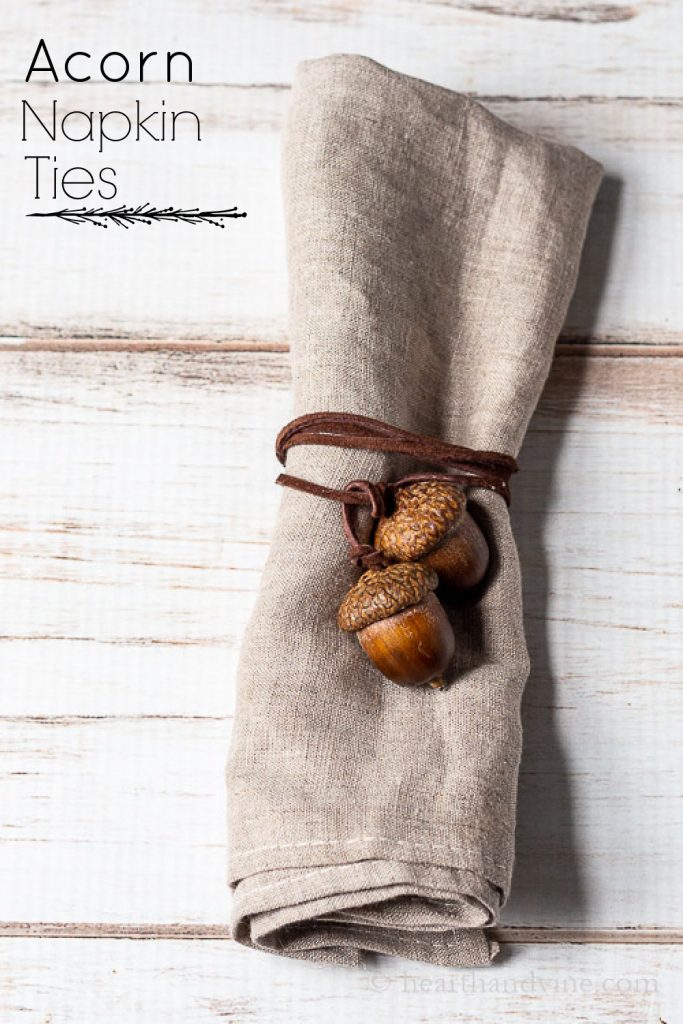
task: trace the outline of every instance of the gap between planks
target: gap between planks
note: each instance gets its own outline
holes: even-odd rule
[[[530,95],[521,95],[509,93],[486,93],[463,89],[455,90],[473,101],[483,104],[508,103],[513,104],[542,103],[558,105],[572,105],[576,104],[599,105],[616,104],[625,105],[677,107],[683,105],[683,97],[662,95],[591,93],[558,94],[549,93]],[[292,82],[265,81],[261,82],[211,81],[192,81],[191,86],[195,91],[220,89],[256,93],[260,92],[291,93]],[[138,90],[152,90],[161,86],[166,90],[187,88],[188,82],[168,82],[163,79],[141,81],[131,78],[126,80],[127,85]],[[51,81],[39,82],[31,82],[31,89],[47,93],[55,84]],[[24,88],[25,80],[10,78],[0,80],[7,88],[17,87]],[[93,87],[107,87],[107,80],[93,76],[90,81]]]
[[[146,352],[183,351],[199,353],[208,352],[255,353],[286,353],[291,349],[287,342],[265,342],[249,339],[218,341],[206,341],[186,339],[140,338],[102,338],[92,337],[76,338],[44,337],[28,338],[0,336],[0,352],[18,351],[41,352],[83,352],[92,351],[115,352]],[[556,355],[561,356],[622,358],[631,356],[654,358],[677,358],[683,355],[683,346],[632,341],[624,343],[614,340],[596,340],[560,340],[556,346]]]
[[[233,941],[228,926],[223,924],[192,925],[188,924],[131,924],[79,922],[0,922],[0,938],[41,938],[187,940],[216,940]],[[648,944],[674,945],[683,943],[683,929],[659,928],[639,928],[585,929],[521,926],[491,928],[488,934],[502,944],[577,944],[586,945],[609,944],[617,945]]]

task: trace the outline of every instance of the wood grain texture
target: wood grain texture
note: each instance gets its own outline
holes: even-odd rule
[[[231,939],[230,929],[227,924],[162,924],[155,922],[144,924],[101,922],[88,922],[0,921],[0,934],[1,938],[141,939],[184,940]],[[607,929],[512,926],[502,925],[489,929],[489,933],[498,943],[506,945],[572,944],[591,945],[683,945],[683,930],[668,928],[615,928]]]
[[[681,708],[673,689],[682,672],[676,636],[680,603],[678,350],[683,334],[681,171],[683,5],[671,0],[229,0],[26,1],[4,9],[0,57],[0,171],[4,187],[0,221],[0,608],[0,1021],[4,1024],[135,1024],[355,1019],[537,1024],[681,1024]],[[408,73],[470,93],[519,127],[580,146],[605,163],[607,178],[596,203],[578,287],[551,380],[527,441],[513,511],[525,571],[527,629],[534,665],[523,708],[526,742],[520,789],[517,869],[497,966],[487,972],[448,972],[403,961],[376,960],[366,972],[313,968],[248,952],[227,941],[223,773],[239,641],[256,593],[277,503],[271,436],[289,415],[284,244],[279,177],[280,130],[296,62],[333,51],[360,52]],[[55,96],[65,109],[123,109],[134,100],[200,113],[204,141],[170,147],[49,145],[61,164],[116,165],[123,200],[242,204],[250,217],[228,232],[172,226],[118,235],[26,220],[32,193],[20,137],[20,99],[41,104]],[[23,76],[40,34],[58,61],[72,51],[186,49],[194,57],[194,86],[160,85],[162,61],[144,85],[26,86]]]
[[[78,47],[98,56],[114,47],[136,58],[139,51],[161,50],[163,59],[144,68],[150,82],[165,77],[164,50],[180,48],[194,56],[194,81],[216,84],[288,83],[296,61],[332,52],[359,52],[440,84],[490,95],[566,95],[576,90],[593,95],[683,96],[683,74],[678,49],[683,11],[674,0],[500,0],[356,0],[210,0],[189,4],[184,0],[148,0],[143,6],[131,0],[120,0],[114,7],[103,0],[65,0],[46,6],[39,0],[26,0],[22,5],[10,5],[4,15],[3,34],[7,42],[0,65],[0,79],[23,82],[40,33],[46,38],[58,61]]]
[[[184,136],[175,143],[129,142],[109,145],[100,158],[94,144],[50,143],[62,167],[72,166],[77,155],[87,165],[115,164],[121,201],[214,206],[238,204],[249,216],[225,229],[168,224],[104,230],[27,218],[25,213],[61,205],[33,201],[33,177],[23,158],[37,146],[20,143],[20,100],[28,95],[44,117],[55,95],[63,112],[83,105],[83,87],[75,86],[7,86],[0,107],[0,172],[8,190],[0,214],[0,255],[4,268],[0,281],[0,336],[10,339],[45,337],[89,344],[91,339],[126,339],[132,343],[157,339],[281,346],[286,342],[286,269],[280,178],[280,133],[288,98],[288,89],[185,86],[126,85],[88,87],[89,109],[111,109],[114,88],[118,107],[130,110],[139,97],[145,110],[157,109],[165,96],[168,109],[194,109],[202,120],[202,143]],[[679,344],[683,338],[683,282],[678,270],[683,259],[683,217],[678,184],[683,174],[683,106],[680,102],[585,98],[490,99],[487,106],[518,127],[582,147],[605,164],[606,176],[595,205],[577,288],[564,331],[565,340],[593,340],[606,343]]]
[[[0,831],[0,877],[5,880],[0,907],[2,920],[163,924],[227,924],[228,900],[225,884],[226,841],[223,772],[230,721],[177,720],[2,722],[0,769],[3,803]],[[678,879],[680,864],[680,756],[654,751],[655,742],[673,743],[681,728],[680,714],[669,700],[664,710],[671,724],[648,722],[642,701],[635,716],[625,700],[609,702],[613,725],[594,699],[581,716],[556,714],[558,735],[548,727],[548,712],[539,724],[534,706],[525,715],[527,746],[521,775],[517,865],[511,902],[503,916],[505,925],[565,928],[678,927],[682,915]],[[605,755],[604,742],[641,750],[638,769],[629,769],[629,753]],[[575,821],[565,805],[569,790]],[[558,766],[558,744],[562,743],[563,765]]]
[[[75,349],[90,352],[186,352],[190,350],[194,353],[208,352],[219,353],[288,353],[291,349],[287,342],[260,342],[247,339],[242,341],[199,341],[157,338],[130,338],[122,337],[96,338],[92,337],[72,338],[68,336],[56,338],[43,335],[32,337],[0,337],[0,352],[21,350],[39,352],[70,352]],[[667,345],[630,342],[623,344],[615,342],[581,342],[577,340],[569,341],[559,339],[554,350],[557,356],[623,358],[633,357],[664,358],[680,358],[681,350],[677,344]]]
[[[272,444],[276,429],[290,416],[287,359],[280,353],[16,352],[1,355],[0,429],[11,441],[0,449],[3,500],[0,506],[0,600],[3,611],[0,671],[14,683],[0,692],[0,879],[1,920],[220,924],[227,916],[223,769],[230,724],[237,648],[256,593],[278,500]],[[680,595],[677,543],[680,496],[676,481],[680,411],[675,396],[683,359],[572,357],[558,358],[525,446],[512,509],[524,568],[528,636],[535,669],[525,698],[525,754],[521,778],[518,864],[506,924],[589,928],[680,927],[683,911],[677,877],[681,853],[681,709],[673,686],[680,673],[676,628]]]
[[[388,1024],[428,1020],[434,1024],[500,1024],[501,1020],[525,1024],[574,1024],[578,1021],[605,1024],[680,1024],[683,999],[682,963],[679,948],[663,946],[612,947],[542,946],[518,947],[511,958],[504,953],[487,971],[451,970],[400,960],[376,958],[363,970],[313,966],[250,951],[226,941],[160,941],[0,938],[3,973],[0,982],[0,1012],[4,1024],[89,1024],[96,1019],[112,1024],[214,1024],[218,1021],[288,1024],[293,1018],[305,1024],[358,1018]]]

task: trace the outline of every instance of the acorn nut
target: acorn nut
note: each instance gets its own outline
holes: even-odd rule
[[[368,569],[345,596],[338,611],[338,626],[346,632],[355,632],[363,649],[380,672],[391,681],[404,686],[417,686],[429,683],[436,688],[443,686],[441,678],[453,655],[455,647],[453,630],[441,604],[433,593],[439,579],[433,570],[418,563],[397,563],[382,569]]]
[[[391,562],[418,561],[436,571],[445,590],[462,591],[474,587],[483,579],[489,564],[489,548],[483,533],[467,511],[467,501],[464,489],[447,481],[429,480],[406,485],[396,492],[393,512],[379,519],[374,536],[374,546]]]

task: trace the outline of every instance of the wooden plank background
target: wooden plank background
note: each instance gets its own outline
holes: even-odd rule
[[[5,1023],[279,1021],[371,1016],[380,1020],[575,1022],[681,1022],[683,712],[680,700],[680,392],[683,352],[682,72],[679,51],[683,5],[671,0],[599,3],[594,0],[442,0],[319,0],[315,3],[154,0],[141,4],[31,0],[4,13],[0,114],[0,174],[5,189],[0,236],[0,608],[0,1022]],[[285,262],[279,184],[279,134],[296,61],[334,51],[362,52],[410,73],[471,93],[515,125],[579,145],[604,162],[607,174],[592,221],[577,290],[548,385],[525,445],[513,512],[524,570],[526,622],[534,669],[525,697],[517,863],[512,896],[499,932],[504,954],[491,972],[454,972],[379,958],[364,971],[318,969],[241,950],[227,938],[223,769],[231,721],[237,651],[258,586],[277,505],[271,438],[289,413]],[[123,143],[101,158],[85,148],[82,163],[115,163],[128,202],[239,204],[250,216],[225,232],[174,225],[107,233],[25,219],[33,205],[20,130],[21,98],[48,105],[54,95],[65,109],[124,109],[136,100],[199,112],[204,141],[170,148]],[[41,34],[53,53],[184,49],[194,57],[194,84],[25,85],[27,64]],[[53,147],[64,167],[76,163],[73,144]]]
[[[294,1018],[304,1024],[317,1024],[321,1019],[375,1021],[382,1024],[404,1021],[428,1020],[432,1024],[466,1021],[470,1024],[500,1024],[501,1020],[522,1024],[567,1024],[590,1020],[591,1024],[637,1024],[680,1020],[680,974],[676,947],[659,945],[615,946],[516,946],[514,955],[494,971],[450,971],[386,958],[364,970],[319,968],[249,951],[224,941],[25,939],[0,941],[0,953],[11,981],[4,1015],[32,1024],[103,1020],[110,1024],[127,1024],[140,1020],[180,1024],[213,1024],[217,1021],[266,1021],[270,1024],[289,1024]]]
[[[87,156],[92,167],[114,163],[122,191],[116,201],[137,202],[142,195],[160,205],[241,205],[249,217],[230,226],[230,242],[223,231],[157,224],[154,231],[70,230],[63,224],[25,218],[25,212],[47,206],[33,201],[33,172],[21,165],[16,138],[21,129],[21,99],[30,97],[36,112],[47,118],[55,96],[61,112],[81,108],[83,86],[12,83],[6,88],[0,110],[0,173],[8,185],[7,211],[0,241],[0,258],[4,266],[0,332],[8,345],[27,337],[79,339],[230,341],[256,346],[286,342],[286,284],[283,222],[280,198],[279,136],[290,89],[278,86],[95,85],[88,90],[88,109],[113,109],[132,110],[138,97],[146,110],[157,110],[163,97],[171,110],[194,109],[203,123],[201,144],[192,136],[168,144],[123,143],[109,146],[102,157],[64,142],[52,147],[62,169]],[[521,128],[583,147],[606,166],[606,176],[598,196],[578,285],[564,331],[564,339],[615,343],[680,344],[683,339],[683,288],[678,247],[683,230],[683,207],[671,199],[671,182],[683,180],[683,104],[675,100],[631,101],[620,98],[567,97],[538,99],[494,97],[485,101],[490,109]],[[22,147],[24,152],[42,152],[35,141]],[[26,279],[37,282],[27,295]]]

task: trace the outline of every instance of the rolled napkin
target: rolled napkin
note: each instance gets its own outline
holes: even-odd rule
[[[295,491],[284,492],[262,587],[243,647],[228,777],[233,936],[246,945],[310,960],[349,964],[371,950],[455,967],[487,964],[498,948],[487,934],[509,892],[513,860],[517,777],[521,746],[520,702],[529,667],[523,629],[520,572],[506,504],[499,495],[479,489],[469,492],[470,506],[488,539],[493,555],[483,592],[448,608],[457,645],[444,690],[398,687],[380,676],[354,639],[336,625],[337,608],[358,574],[347,559],[338,503]],[[603,169],[580,151],[525,134],[462,95],[393,72],[361,56],[332,56],[298,68],[283,145],[290,282],[293,383],[296,414],[332,410],[359,414],[465,446],[517,455],[544,382],[575,283],[583,238]],[[336,489],[355,479],[386,480],[424,468],[402,457],[302,446],[290,452],[287,471]]]

